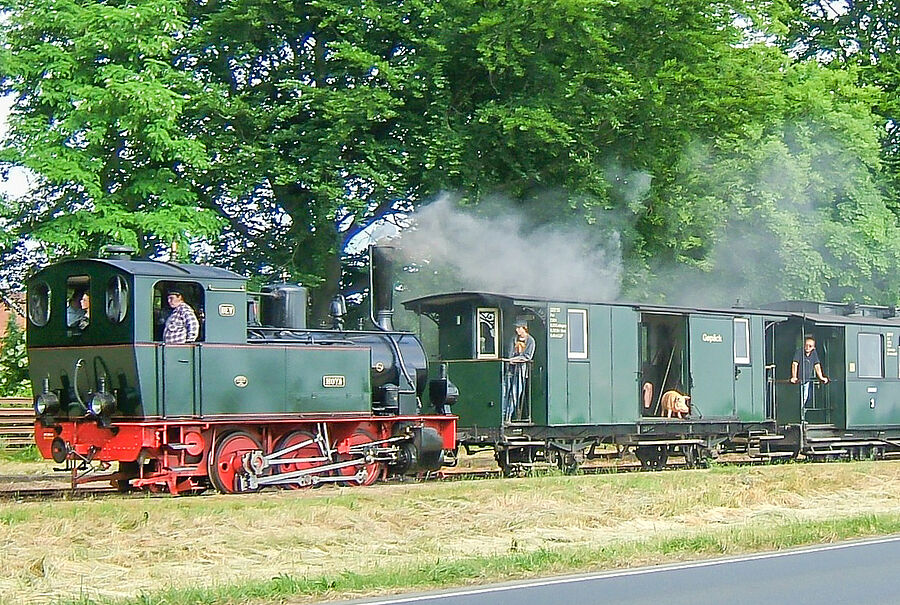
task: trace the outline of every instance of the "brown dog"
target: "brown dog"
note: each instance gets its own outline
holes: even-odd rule
[[[661,398],[661,412],[664,417],[675,417],[680,419],[691,412],[688,403],[691,397],[682,394],[674,390],[664,392]]]

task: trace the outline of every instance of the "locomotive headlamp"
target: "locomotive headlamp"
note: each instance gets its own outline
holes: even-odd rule
[[[60,404],[58,396],[52,392],[40,394],[36,399],[34,405],[34,409],[37,416],[41,416],[48,413],[51,413],[59,409],[59,404]]]
[[[115,397],[109,393],[98,392],[93,394],[88,402],[88,411],[92,414],[97,416],[104,415],[108,415],[115,409]]]
[[[106,390],[106,379],[102,376],[99,380],[98,391],[92,395],[87,405],[88,412],[96,416],[107,415],[111,414],[115,407],[116,400],[114,396]]]
[[[51,413],[59,409],[60,402],[57,395],[49,390],[49,379],[44,377],[43,384],[43,392],[35,398],[34,409],[37,416],[41,416],[48,413]]]

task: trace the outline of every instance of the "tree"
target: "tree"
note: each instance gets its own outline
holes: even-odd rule
[[[182,2],[174,0],[151,0],[95,2],[4,0],[0,5],[7,18],[0,49],[0,92],[15,96],[7,137],[0,151],[3,166],[24,166],[34,174],[37,185],[25,198],[5,204],[6,251],[24,238],[41,243],[49,257],[97,250],[101,245],[115,242],[129,244],[148,254],[167,250],[172,242],[187,244],[192,237],[214,235],[219,227],[215,216],[203,208],[195,182],[198,174],[208,169],[211,159],[201,142],[183,127],[183,114],[199,91],[190,73],[172,66],[172,57],[188,25]]]
[[[792,0],[793,15],[789,19],[790,31],[783,39],[784,46],[803,58],[811,58],[840,71],[853,68],[861,84],[876,87],[883,92],[874,107],[875,112],[882,117],[884,126],[883,155],[893,181],[892,204],[896,212],[900,212],[898,193],[900,189],[900,77],[900,4],[891,0],[853,0],[842,2],[831,0]]]
[[[872,109],[884,101],[878,90],[858,85],[857,72],[829,70],[766,44],[751,42],[737,15],[752,15],[762,35],[774,33],[782,16],[771,12],[781,6],[693,0],[596,2],[592,0],[386,1],[375,4],[344,0],[300,1],[244,0],[78,3],[5,0],[11,19],[0,64],[5,87],[20,94],[3,160],[27,165],[43,178],[37,210],[19,204],[9,216],[12,234],[47,241],[52,254],[88,249],[110,235],[159,253],[171,240],[196,243],[195,255],[249,274],[290,277],[319,288],[313,315],[320,319],[337,287],[353,288],[354,276],[339,267],[351,240],[378,220],[419,207],[445,190],[457,192],[463,205],[486,213],[498,197],[527,215],[534,234],[547,225],[574,223],[591,230],[586,249],[610,239],[621,243],[629,293],[638,296],[669,294],[648,279],[685,269],[702,277],[727,269],[727,242],[745,241],[768,252],[761,268],[741,268],[739,274],[765,281],[787,275],[784,293],[850,297],[846,273],[830,268],[840,262],[874,280],[865,297],[895,296],[894,280],[883,268],[892,258],[892,218],[884,214],[891,195],[879,155]],[[844,164],[838,181],[819,177],[822,168]]]
[[[25,335],[24,331],[15,320],[15,316],[11,314],[7,327],[6,334],[0,343],[0,396],[11,397],[26,397],[31,395],[31,385],[28,376]]]

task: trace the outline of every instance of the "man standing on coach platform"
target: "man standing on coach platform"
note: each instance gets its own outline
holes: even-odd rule
[[[823,373],[818,355],[815,346],[815,339],[811,336],[807,336],[804,340],[803,348],[796,351],[792,362],[790,383],[794,384],[801,383],[801,405],[803,409],[807,408],[812,392],[812,381],[815,376],[825,385],[830,381]]]

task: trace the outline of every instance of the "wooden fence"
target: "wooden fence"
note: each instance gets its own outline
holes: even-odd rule
[[[34,422],[35,418],[31,398],[0,398],[0,447],[24,447],[34,443]]]

